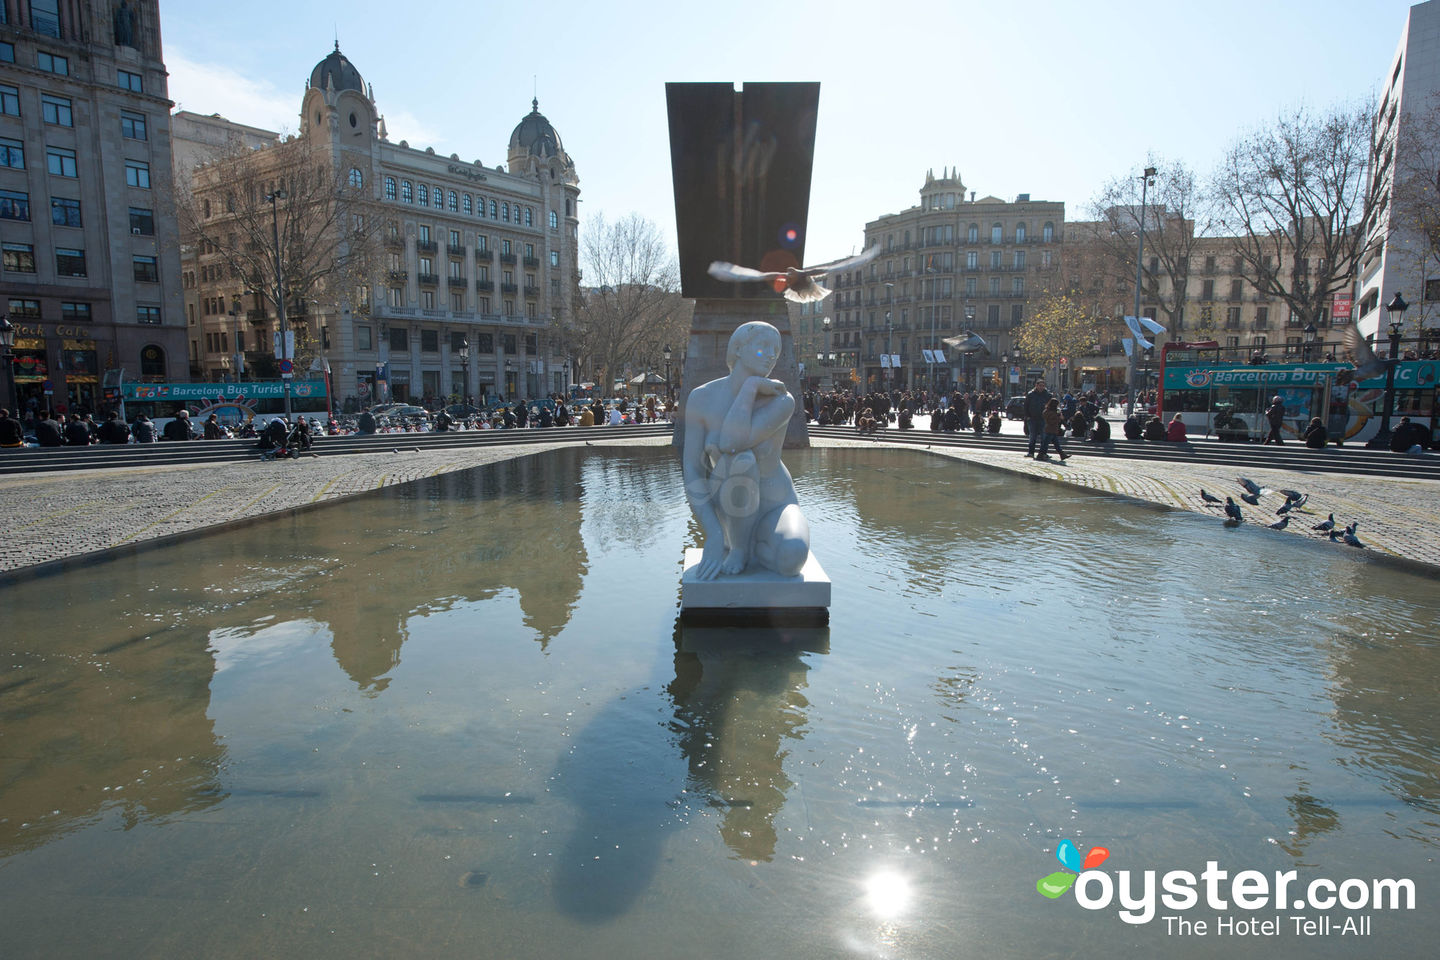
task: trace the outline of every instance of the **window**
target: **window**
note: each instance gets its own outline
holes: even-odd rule
[[[133,277],[136,282],[159,282],[157,258],[153,256],[147,256],[135,255],[133,259]]]
[[[121,69],[117,71],[117,82],[120,87],[134,92],[143,93],[143,79],[142,75]]]
[[[1051,221],[1044,224],[1042,231],[1042,237],[1044,242],[1047,243],[1053,242],[1054,236],[1054,225]]]
[[[977,292],[977,285],[975,277],[968,277],[965,281],[965,295],[971,297],[975,296]]]
[[[512,255],[512,247],[511,240],[507,238],[503,238],[501,242],[501,252],[502,256],[508,256]]]
[[[558,214],[554,211],[550,211],[548,215],[549,228],[552,230],[558,229]]]
[[[978,269],[978,253],[975,251],[966,251],[966,268],[970,270],[974,270]]]
[[[57,248],[55,251],[57,275],[63,277],[86,277],[85,253],[82,249]]]
[[[20,116],[18,88],[7,85],[0,85],[0,114],[15,116]]]
[[[125,160],[126,183],[131,186],[146,189],[150,189],[150,168],[147,162],[133,160]]]
[[[431,227],[427,224],[421,224],[418,228],[418,243],[423,244],[429,244],[431,241]]]
[[[439,334],[437,330],[429,329],[425,329],[421,331],[421,351],[428,353],[437,353],[439,350]]]
[[[1242,299],[1242,281],[1238,278],[1234,278],[1230,284],[1230,288],[1229,299],[1234,300],[1238,300]]]
[[[515,334],[503,334],[503,352],[507,355],[515,355],[517,352],[517,339]]]
[[[1003,225],[997,222],[992,225],[990,242],[993,244],[1000,244],[1003,240]]]
[[[444,206],[444,192],[440,186],[436,185],[433,189],[433,205],[435,209],[442,209]]]
[[[999,269],[1001,266],[1002,255],[1000,251],[992,251],[990,255],[990,269]]]
[[[391,327],[389,330],[389,346],[392,351],[409,351],[408,338],[408,330],[402,327]]]
[[[458,212],[458,195],[456,191],[450,189],[447,196],[447,207],[452,212]]]
[[[154,218],[153,211],[147,208],[141,208],[129,207],[129,220],[130,230],[133,235],[154,236]]]
[[[364,184],[364,177],[362,172],[359,168],[353,167],[349,169],[348,178],[348,182],[351,187],[357,189],[363,188]]]
[[[46,147],[47,167],[50,174],[61,177],[76,178],[78,174],[76,155],[75,150],[57,147]]]
[[[998,327],[1000,323],[1000,306],[997,304],[992,304],[987,306],[987,326],[992,327]]]
[[[399,308],[403,306],[404,302],[403,289],[399,287],[390,287],[387,291],[387,304],[391,307]]]
[[[1026,226],[1023,222],[1016,226],[1015,235],[1015,243],[1024,243],[1026,239]]]
[[[433,259],[429,257],[419,257],[419,268],[418,272],[422,277],[433,275]]]
[[[990,277],[988,285],[988,291],[991,296],[996,296],[999,294],[1000,278],[996,277]]]
[[[22,317],[28,319],[41,319],[39,301],[32,299],[13,299],[9,300],[9,315],[13,317]]]
[[[449,230],[449,246],[459,248],[462,244],[461,235],[458,230]]]
[[[428,289],[421,291],[420,295],[421,299],[421,308],[427,310],[435,310],[435,291]]]
[[[1012,326],[1018,325],[1023,322],[1023,318],[1024,304],[1012,304],[1011,309],[1010,322]]]
[[[56,38],[61,38],[59,15],[59,0],[30,0],[30,21],[32,29],[39,34]]]
[[[147,134],[146,117],[141,114],[122,111],[120,115],[122,136],[129,139],[142,140],[148,139]]]
[[[463,313],[465,309],[465,295],[463,291],[453,290],[451,293],[451,310],[455,313]]]
[[[549,252],[550,264],[553,267],[559,267],[559,252],[553,250]]]
[[[1022,250],[1018,250],[1014,252],[1013,261],[1014,268],[1020,270],[1026,268],[1026,252]]]
[[[475,335],[475,339],[474,348],[478,353],[494,354],[494,335],[490,333],[480,333]]]
[[[37,66],[40,70],[64,76],[69,76],[68,61],[67,57],[51,54],[44,51],[37,51]]]
[[[394,178],[386,176],[384,180],[384,199],[392,201],[396,199],[396,182]]]
[[[23,169],[25,165],[24,160],[24,150],[22,141],[6,138],[0,138],[0,166],[12,168]],[[73,160],[73,151],[71,155]]]
[[[1017,296],[1024,295],[1024,279],[1020,277],[1014,277],[1012,280],[1012,294]]]
[[[51,197],[52,222],[56,225],[72,227],[78,227],[82,226],[80,202],[75,199]]]
[[[413,203],[413,186],[411,182],[407,180],[401,180],[401,198],[403,202],[409,203]]]
[[[510,222],[510,206],[508,202],[503,202],[501,208],[501,218],[502,222]]]
[[[63,126],[73,126],[73,116],[71,102],[68,98],[59,97],[48,95],[41,95],[42,117],[45,123]]]
[[[159,305],[142,305],[137,305],[137,322],[144,324],[160,325],[161,321],[161,309]],[[145,352],[160,349],[155,347],[148,347]],[[163,374],[163,353],[162,356],[162,366],[159,373]],[[144,362],[142,357],[142,374],[144,374]],[[157,375],[152,373],[144,375]]]
[[[498,217],[497,210],[498,210],[497,201],[493,200],[489,200],[489,214],[490,218],[495,219]]]
[[[1214,299],[1214,279],[1207,278],[1202,281],[1201,300],[1209,301]]]
[[[533,226],[533,208],[526,206],[524,213],[524,224],[527,228]]]
[[[91,304],[83,302],[62,302],[61,316],[64,321],[80,323],[89,323],[91,319]]]
[[[0,42],[0,61],[14,63],[15,61],[14,44],[7,42]],[[3,8],[0,8],[0,23],[5,22]]]
[[[25,243],[19,243],[5,242],[3,246],[3,270],[11,272],[36,273],[33,245]]]
[[[1256,325],[1264,326],[1268,324],[1268,306],[1261,306],[1256,308]]]
[[[463,195],[462,202],[462,209],[464,214],[469,215],[473,213],[473,198],[469,193]]]
[[[486,216],[486,199],[482,196],[478,196],[476,199],[476,215],[482,218]]]
[[[463,265],[463,261],[454,260],[449,260],[449,276],[452,278],[464,278]]]
[[[484,235],[477,235],[476,244],[477,253],[488,253],[489,248],[488,243],[488,237]]]
[[[420,205],[428,206],[429,200],[429,193],[428,186],[422,183],[418,187],[418,191],[417,200]]]
[[[372,332],[372,328],[367,325],[356,325],[355,332],[356,349],[360,351],[369,351],[374,349]]]

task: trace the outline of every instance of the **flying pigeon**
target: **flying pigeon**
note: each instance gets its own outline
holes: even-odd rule
[[[1200,495],[1203,501],[1208,504],[1218,504],[1222,502],[1219,498],[1207,493],[1202,487],[1200,490]]]
[[[1286,500],[1287,501],[1276,510],[1276,515],[1287,515],[1293,507],[1296,501]]]
[[[1301,493],[1292,489],[1280,488],[1275,491],[1285,497],[1286,501],[1299,501],[1306,498]]]
[[[1254,506],[1258,506],[1259,500],[1257,495],[1247,493],[1245,494],[1241,494],[1241,499],[1247,503]]]
[[[876,244],[859,255],[803,269],[792,267],[784,271],[761,271],[720,261],[712,262],[708,269],[708,274],[717,279],[733,282],[768,282],[788,299],[797,302],[812,302],[824,299],[831,291],[818,282],[830,273],[853,269],[875,258],[881,250]]]
[[[1355,365],[1354,380],[1361,381],[1372,379],[1383,375],[1386,370],[1386,361],[1378,357],[1353,321],[1342,333],[1343,348]]]
[[[1243,517],[1240,509],[1233,499],[1227,496],[1225,502],[1225,514],[1232,520],[1236,522],[1243,522]]]
[[[1334,531],[1335,521],[1333,513],[1331,513],[1326,520],[1314,525],[1311,529],[1327,533]]]
[[[1358,548],[1364,548],[1364,544],[1357,539],[1356,532],[1358,526],[1358,522],[1354,522],[1346,527],[1342,536],[1343,542],[1350,546]]]
[[[1275,530],[1282,530],[1286,528],[1290,521],[1290,517],[1288,515],[1283,517],[1278,522],[1267,525],[1269,528]]]
[[[1248,493],[1257,497],[1272,492],[1267,488],[1262,487],[1247,478],[1240,477],[1236,480],[1245,488]]]

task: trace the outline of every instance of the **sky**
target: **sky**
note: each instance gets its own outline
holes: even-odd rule
[[[304,82],[336,42],[372,87],[391,139],[494,166],[503,163],[510,135],[535,96],[578,168],[581,225],[600,214],[613,221],[634,211],[657,224],[673,248],[675,228],[664,89],[667,81],[820,81],[821,87],[805,261],[814,264],[859,251],[866,221],[915,205],[927,171],[953,167],[976,195],[1065,201],[1067,219],[1088,219],[1090,203],[1109,178],[1138,174],[1148,158],[1179,160],[1207,175],[1237,138],[1302,105],[1322,110],[1375,97],[1397,47],[1410,4],[1401,0],[1213,0],[1207,4],[1113,0],[993,3],[968,0],[698,4],[553,0],[544,4],[490,4],[437,0],[416,7],[364,0],[325,5],[274,0],[219,5],[212,0],[160,0],[164,53],[175,107],[274,130],[295,132]]]

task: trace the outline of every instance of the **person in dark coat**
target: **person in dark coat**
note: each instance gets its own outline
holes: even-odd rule
[[[147,444],[156,442],[156,432],[153,423],[148,416],[142,413],[138,417],[130,429],[137,443]]]
[[[76,446],[87,446],[93,441],[89,428],[83,419],[79,417],[70,417],[63,428],[65,444]]]
[[[1111,438],[1111,428],[1109,423],[1104,417],[1098,416],[1093,420],[1092,428],[1088,437],[1089,441],[1099,443],[1108,442]]]
[[[130,437],[129,430],[119,416],[118,410],[111,413],[109,417],[99,428],[99,439],[106,444],[128,444]]]
[[[36,422],[35,427],[35,433],[38,444],[43,447],[58,447],[64,444],[63,434],[59,423],[47,415]]]
[[[522,428],[527,427],[529,413],[524,401],[517,401],[514,406],[515,427]]]
[[[1271,406],[1264,412],[1269,425],[1269,432],[1262,442],[1264,444],[1274,443],[1283,444],[1280,432],[1284,422],[1285,408],[1281,397],[1275,396],[1272,400]]]
[[[1403,416],[1391,434],[1390,449],[1394,452],[1406,452],[1418,445],[1422,450],[1429,446],[1429,431],[1423,426],[1412,422],[1408,416]]]
[[[204,439],[209,440],[223,439],[225,436],[224,430],[218,422],[218,415],[211,413],[204,425]]]
[[[1317,417],[1311,420],[1304,434],[1304,442],[1307,447],[1314,449],[1323,449],[1328,443],[1328,431],[1321,419]]]
[[[1032,389],[1025,396],[1023,409],[1028,441],[1027,457],[1033,457],[1045,433],[1045,410],[1052,397],[1043,380],[1037,380]]]
[[[175,418],[166,424],[162,432],[163,439],[170,441],[188,441],[193,439],[187,410],[182,409],[176,412]]]
[[[0,448],[15,448],[24,446],[24,432],[23,427],[19,420],[12,418],[8,409],[0,409]]]
[[[359,416],[357,425],[357,429],[360,434],[367,435],[372,435],[376,433],[377,427],[376,417],[368,410],[364,410]]]

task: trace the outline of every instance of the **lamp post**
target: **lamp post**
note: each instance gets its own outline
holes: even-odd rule
[[[888,299],[892,308],[886,312],[885,321],[887,337],[886,342],[886,351],[887,355],[886,366],[881,368],[887,380],[891,376],[888,355],[892,353],[893,313],[894,291],[894,283],[886,281],[884,285],[887,289]]]
[[[469,405],[469,380],[468,371],[470,355],[470,344],[467,338],[463,338],[460,344],[458,352],[462,363],[462,371],[463,385],[462,389],[461,404]]]
[[[11,408],[16,420],[20,419],[18,394],[16,393],[13,367],[14,357],[12,351],[15,335],[15,326],[8,320],[8,314],[0,315],[0,363],[4,369],[4,389],[3,400]]]
[[[291,390],[291,373],[283,369],[286,365],[284,361],[293,361],[293,334],[289,329],[286,319],[285,298],[281,253],[278,229],[278,201],[289,198],[287,192],[282,188],[278,188],[264,197],[272,206],[272,232],[275,278],[275,298],[277,313],[277,323],[282,364],[282,380],[284,384],[284,413],[287,421],[292,418]]]
[[[1303,330],[1304,339],[1303,354],[1303,358],[1306,363],[1310,362],[1313,348],[1318,332],[1314,322],[1309,322]]]
[[[241,338],[243,328],[239,318],[243,307],[241,295],[232,295],[230,313],[232,328],[231,332],[234,339],[234,373],[236,382],[243,382],[244,368],[244,354]]]
[[[1134,316],[1138,325],[1141,308],[1145,222],[1148,187],[1153,184],[1157,171],[1155,167],[1146,167],[1141,175],[1142,185],[1142,200],[1139,221],[1136,280],[1134,294]],[[1133,414],[1136,394],[1135,383],[1138,373],[1138,356],[1140,347],[1137,339],[1130,354],[1129,397],[1127,416]]]
[[[926,268],[927,274],[932,272],[936,274],[931,280],[932,290],[931,342],[932,358],[935,354],[934,351],[938,350],[937,330],[939,274],[939,267],[934,265],[934,259],[932,255],[931,261],[932,265]],[[929,375],[932,382],[935,378],[935,370],[934,361],[932,360]]]
[[[672,352],[671,347],[667,344],[662,348],[662,353],[665,363],[665,379],[667,387],[668,398],[673,401],[674,397],[674,391],[670,381]]]
[[[1002,363],[1001,384],[1001,396],[1002,408],[1008,397],[1009,371],[1010,355],[1008,352],[1003,352],[1001,358]]]
[[[1385,307],[1389,316],[1389,342],[1390,346],[1386,375],[1384,404],[1380,428],[1375,437],[1366,444],[1367,448],[1378,449],[1388,449],[1391,438],[1390,422],[1394,409],[1394,383],[1401,339],[1403,315],[1409,305],[1398,291],[1393,298]]]

